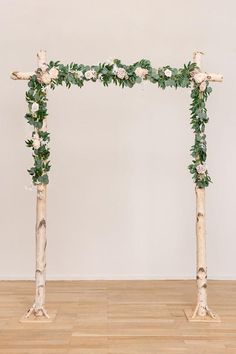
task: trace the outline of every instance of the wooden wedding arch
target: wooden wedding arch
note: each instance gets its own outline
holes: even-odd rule
[[[37,190],[36,209],[36,244],[35,299],[33,304],[23,317],[21,321],[31,321],[35,322],[52,320],[47,313],[45,306],[46,263],[46,205],[47,185],[48,181],[47,174],[37,173],[37,160],[36,167],[28,171],[33,175],[33,180]],[[197,287],[197,304],[194,311],[185,310],[185,314],[190,321],[219,321],[219,316],[213,313],[208,306],[207,297],[207,277],[205,227],[205,185],[198,181],[195,188],[196,198],[196,225],[197,257],[196,277]],[[16,80],[36,80],[41,86],[41,91],[37,92],[39,100],[43,98],[44,102],[47,102],[46,93],[47,86],[55,89],[55,80],[58,80],[58,70],[54,67],[49,70],[49,66],[46,61],[46,52],[42,50],[37,53],[38,66],[35,72],[23,72],[15,71],[11,73],[11,79]],[[202,52],[195,52],[193,58],[193,71],[189,73],[189,77],[185,84],[175,82],[168,79],[167,81],[171,87],[189,87],[189,85],[197,85],[197,94],[202,95],[209,82],[220,82],[224,80],[221,74],[212,74],[206,73],[201,70],[201,62]],[[43,124],[39,124],[41,120],[33,121],[34,128],[33,139],[28,141],[28,146],[33,148],[34,151],[40,148],[40,141],[48,139],[46,112],[44,112],[44,119]],[[125,83],[121,80],[129,78],[122,64],[118,69],[119,73],[113,78],[113,82],[123,87]],[[148,69],[136,67],[136,72],[132,74],[139,83],[148,73]],[[44,154],[38,164],[43,167],[45,171],[49,171],[48,155],[44,145]],[[33,104],[38,110],[38,102],[32,103],[29,93],[27,97],[32,111],[27,117],[28,121],[35,117],[33,110]],[[66,71],[68,78],[66,85],[70,87],[73,80],[69,80],[68,71],[69,66],[65,66],[63,76]],[[192,116],[200,114],[198,118],[204,120],[203,114],[205,115],[204,108],[200,113],[196,113],[192,108]],[[204,135],[202,131],[196,133],[195,129],[195,143],[199,143],[196,139]],[[164,79],[158,82],[159,87],[165,88],[165,83]],[[172,72],[168,66],[165,72],[168,78]],[[78,76],[78,72],[73,72],[77,74],[77,85],[81,87],[82,85]],[[87,75],[86,80],[91,80],[96,81],[92,75]],[[128,86],[132,87],[132,81],[127,81]],[[147,62],[144,60],[139,62],[145,66]],[[195,168],[193,165],[191,173],[195,173]],[[204,171],[200,171],[200,176],[204,174]],[[59,67],[59,61],[54,64]],[[198,153],[195,152],[195,162]],[[159,80],[153,76],[155,82]],[[106,66],[102,67],[104,73]],[[40,92],[43,96],[40,99]],[[76,70],[79,67],[74,66]]]

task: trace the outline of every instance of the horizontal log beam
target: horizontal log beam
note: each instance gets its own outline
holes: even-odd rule
[[[29,80],[34,74],[35,76],[35,72],[23,72],[15,71],[11,73],[11,79],[16,80]],[[206,73],[207,77],[207,80],[213,82],[222,82],[223,80],[223,75],[221,74],[210,73]]]
[[[207,81],[216,82],[222,82],[223,80],[223,75],[221,74],[210,73],[206,73],[207,75]]]
[[[14,80],[29,80],[32,76],[36,74],[35,72],[25,72],[15,71],[11,73],[11,78]],[[212,82],[222,82],[223,80],[223,76],[222,74],[208,73],[202,73],[206,75],[206,80]],[[37,55],[38,58],[43,58],[40,62],[40,68],[44,71],[45,71],[47,67],[46,60],[46,52],[44,51],[39,51]],[[194,53],[194,61],[197,65],[200,70],[201,65],[201,61],[202,55],[205,53],[198,51]]]
[[[35,72],[23,72],[15,71],[13,72],[12,72],[10,76],[12,78],[10,79],[17,80],[29,80],[32,76],[36,74]]]

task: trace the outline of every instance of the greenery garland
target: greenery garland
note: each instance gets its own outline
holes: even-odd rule
[[[61,64],[59,61],[54,62],[52,61],[43,69],[38,69],[30,79],[28,84],[29,88],[26,94],[26,100],[28,104],[28,112],[25,116],[28,123],[34,127],[32,138],[26,141],[26,145],[31,148],[33,152],[34,164],[28,171],[32,178],[34,184],[49,184],[48,173],[51,167],[49,162],[50,150],[48,146],[50,139],[50,134],[46,131],[47,103],[46,89],[49,87],[54,90],[56,86],[65,84],[68,89],[72,85],[76,85],[82,87],[86,81],[90,81],[94,82],[99,81],[105,86],[113,83],[122,87],[131,87],[142,82],[143,80],[147,80],[163,89],[167,87],[181,88],[188,88],[192,86],[191,96],[192,100],[191,107],[191,125],[195,135],[195,139],[194,144],[191,149],[192,163],[189,167],[190,172],[197,187],[202,188],[207,187],[211,181],[205,164],[207,155],[206,152],[206,144],[205,125],[208,121],[206,102],[211,90],[208,83],[206,74],[200,72],[195,63],[190,62],[179,69],[167,66],[157,69],[153,68],[149,60],[143,59],[131,65],[123,65],[120,60],[114,59],[97,65],[91,66],[73,63],[66,65]]]

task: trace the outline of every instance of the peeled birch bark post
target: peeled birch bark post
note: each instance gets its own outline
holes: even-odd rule
[[[208,306],[207,297],[207,273],[206,250],[206,243],[205,212],[205,188],[200,188],[196,186],[195,188],[196,198],[196,251],[197,265],[196,269],[197,291],[197,304],[195,309],[192,313],[192,311],[185,310],[186,315],[189,321],[209,321],[218,322],[220,321],[219,316],[212,312]],[[193,58],[193,59],[201,71],[201,60],[202,52],[195,52]],[[222,75],[218,74],[207,74],[208,80],[211,81],[222,81],[223,79]]]
[[[35,228],[36,244],[36,259],[35,282],[35,300],[33,305],[27,312],[25,316],[27,319],[31,314],[37,317],[43,317],[49,318],[49,317],[44,307],[45,305],[45,295],[46,273],[46,248],[47,244],[46,233],[46,208],[47,186],[44,184],[38,184],[37,187],[36,210],[36,224]],[[37,54],[38,66],[42,71],[43,74],[47,69],[46,61],[46,51],[41,50]],[[36,129],[37,137],[40,130],[47,131],[47,123],[45,117],[43,127],[40,129]]]
[[[196,233],[197,255],[197,277],[196,275],[197,281],[197,305],[194,312],[192,317],[209,315],[215,318],[215,315],[209,310],[207,302],[207,275],[206,252],[205,226],[205,188],[201,188],[195,187],[196,197]]]
[[[36,322],[40,321],[45,322],[50,322],[54,319],[56,314],[55,312],[49,317],[45,308],[45,295],[46,273],[46,248],[47,244],[46,233],[46,208],[47,188],[47,184],[37,184],[36,187],[37,191],[36,198],[36,222],[35,231],[36,253],[35,285],[35,298],[32,306],[20,320],[20,322]],[[41,70],[41,76],[47,71],[46,56],[46,51],[42,50],[37,53],[37,62],[38,66]],[[10,76],[14,80],[29,80],[34,74],[38,75],[36,71],[32,72],[27,72],[13,71]],[[39,131],[47,131],[47,121],[45,117],[42,128],[35,128],[34,140],[39,140]]]

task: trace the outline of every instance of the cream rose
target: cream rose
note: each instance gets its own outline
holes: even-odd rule
[[[40,145],[40,139],[38,134],[36,134],[38,133],[34,134],[33,141],[33,145],[34,149],[39,149]]]
[[[119,79],[122,79],[127,78],[127,73],[125,69],[123,68],[118,68],[116,74]]]
[[[52,67],[49,71],[49,76],[50,74],[51,79],[57,79],[59,74],[59,72],[57,68],[56,67]]]
[[[47,85],[48,84],[51,82],[51,77],[49,73],[45,72],[43,74],[38,77],[38,81],[41,83],[43,83]]]
[[[140,67],[137,67],[135,70],[136,77],[137,76],[141,78],[144,79],[148,73],[148,70]]]

